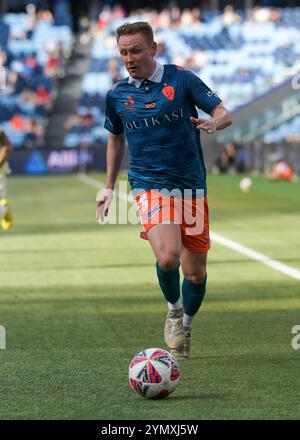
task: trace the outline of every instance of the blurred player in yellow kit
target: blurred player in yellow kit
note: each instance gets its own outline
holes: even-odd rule
[[[11,150],[11,144],[8,138],[4,132],[0,128],[0,222],[1,226],[5,231],[9,230],[12,226],[12,212],[8,201],[6,197],[6,175],[10,172],[8,164],[8,160]]]

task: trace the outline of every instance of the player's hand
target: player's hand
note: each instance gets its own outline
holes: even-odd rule
[[[102,222],[104,221],[104,217],[108,214],[109,207],[113,199],[114,193],[113,189],[108,188],[104,188],[101,190],[99,190],[96,196],[96,219],[97,221],[101,220]]]
[[[212,119],[208,119],[210,120],[199,118],[195,118],[191,116],[190,119],[191,122],[196,125],[196,128],[204,130],[207,134],[212,134],[216,131],[217,127],[215,121]]]

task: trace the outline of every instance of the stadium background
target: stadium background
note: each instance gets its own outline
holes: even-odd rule
[[[159,59],[163,62],[172,62],[193,70],[220,95],[235,117],[233,127],[211,139],[203,136],[207,166],[210,171],[222,156],[225,142],[235,142],[235,150],[230,160],[237,170],[268,172],[275,161],[283,156],[299,170],[299,113],[300,89],[291,88],[291,79],[299,71],[300,43],[299,26],[300,8],[268,8],[260,6],[250,9],[240,9],[256,2],[232,2],[236,9],[222,2],[191,3],[181,11],[175,4],[161,4],[158,12],[150,8],[141,9],[143,3],[128,2],[126,11],[121,3],[81,2],[56,1],[36,2],[37,12],[32,8],[24,13],[26,2],[13,1],[5,3],[11,11],[1,19],[1,61],[6,70],[7,84],[1,95],[0,123],[10,136],[15,148],[11,163],[13,172],[33,174],[74,171],[80,166],[90,169],[105,169],[105,153],[107,133],[103,127],[105,95],[110,86],[126,73],[119,60],[113,35],[116,28],[128,13],[128,20],[149,20],[154,27],[159,45]],[[288,3],[265,1],[266,5],[282,6]]]
[[[201,345],[193,347],[195,360],[183,368],[183,385],[175,398],[163,406],[152,406],[130,395],[126,374],[130,357],[150,344],[161,345],[161,331],[164,309],[155,281],[151,253],[138,239],[139,228],[112,224],[101,230],[94,220],[94,198],[98,180],[104,180],[107,131],[103,128],[105,93],[125,72],[119,61],[114,38],[114,30],[123,21],[147,20],[153,25],[159,46],[158,60],[179,64],[194,71],[221,96],[233,115],[233,127],[212,137],[202,136],[209,178],[213,230],[267,255],[265,263],[273,258],[292,266],[299,274],[299,188],[296,177],[300,172],[300,68],[300,1],[231,1],[151,2],[151,9],[145,1],[105,2],[31,1],[1,1],[0,36],[0,62],[4,67],[7,79],[1,84],[0,125],[13,141],[13,152],[9,162],[13,173],[8,180],[9,195],[15,214],[15,225],[11,232],[0,235],[0,322],[8,331],[7,351],[1,350],[3,402],[0,418],[299,418],[299,375],[295,375],[300,357],[291,348],[291,327],[299,322],[299,280],[273,270],[227,247],[215,245],[210,258],[210,298],[195,330],[195,338],[202,336]],[[274,182],[269,179],[272,167],[279,159],[289,163],[295,174],[295,182]],[[246,175],[251,175],[254,187],[246,194],[240,191],[239,182]],[[121,178],[126,179],[128,160],[125,156]],[[182,412],[182,397],[188,412]],[[223,335],[214,330],[219,324]],[[151,339],[146,329],[152,328]]]

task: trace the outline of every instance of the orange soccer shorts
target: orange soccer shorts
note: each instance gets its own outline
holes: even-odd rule
[[[160,223],[167,224],[172,223],[179,224],[181,228],[182,242],[185,248],[194,253],[206,253],[210,248],[209,225],[209,217],[207,197],[197,198],[184,198],[171,197],[154,190],[143,191],[136,195],[136,201],[138,206],[140,218],[144,229],[144,233],[141,233],[141,237],[147,239],[147,232],[154,226]]]

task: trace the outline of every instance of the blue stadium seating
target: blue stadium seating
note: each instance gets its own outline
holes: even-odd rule
[[[72,42],[72,35],[67,12],[60,3],[61,10],[56,24],[42,19],[37,20],[35,26],[31,27],[29,13],[11,13],[4,15],[0,22],[0,43],[2,50],[6,53],[7,59],[5,66],[7,80],[5,89],[1,92],[0,109],[0,126],[5,129],[15,147],[19,148],[24,147],[25,140],[30,140],[29,144],[32,145],[32,141],[35,135],[25,126],[32,117],[37,125],[43,128],[47,120],[47,113],[50,107],[45,103],[39,102],[39,97],[33,98],[41,87],[45,88],[45,93],[50,93],[49,98],[55,96],[56,74],[50,74],[48,64],[59,51],[63,55],[71,52]],[[24,122],[24,126],[14,127],[10,122],[15,114],[19,114]],[[23,101],[23,91],[32,92],[32,101]],[[9,79],[12,72],[17,72],[17,81],[11,85]]]
[[[155,28],[156,41],[163,41],[166,51],[157,58],[164,63],[174,62],[183,65],[196,73],[213,89],[221,96],[227,107],[231,110],[254,99],[258,95],[262,94],[287,78],[300,60],[300,8],[278,9],[279,17],[278,21],[254,22],[249,20],[246,11],[237,11],[241,19],[227,27],[222,23],[222,13],[214,11],[201,11],[202,22],[200,26],[182,26],[174,28]],[[125,21],[114,20],[102,32],[100,37],[94,39],[91,49],[91,62],[89,72],[84,76],[82,84],[82,96],[79,106],[94,115],[94,127],[96,135],[90,137],[91,142],[108,137],[101,129],[103,125],[106,93],[113,81],[108,72],[110,60],[114,59],[118,63],[120,74],[123,78],[128,75],[118,58],[116,45],[112,44],[116,28]],[[82,135],[71,128],[65,139],[65,146],[73,146],[77,139],[79,146],[82,140]],[[142,15],[126,17],[126,21],[136,21],[146,19]],[[206,61],[196,58],[200,50]]]

